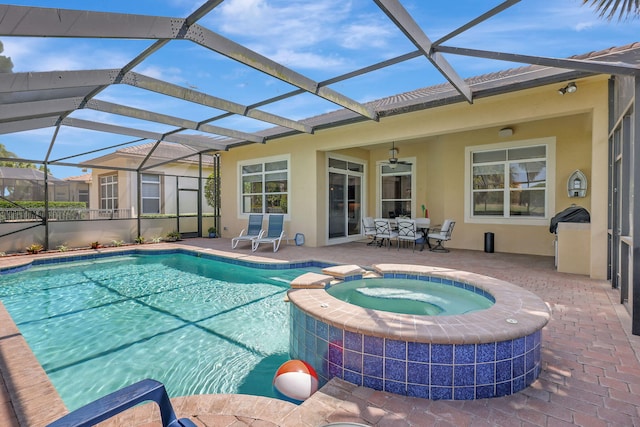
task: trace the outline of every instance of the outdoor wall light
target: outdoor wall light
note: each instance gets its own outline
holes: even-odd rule
[[[498,132],[499,137],[505,138],[503,137],[508,137],[512,136],[514,132],[513,129],[514,128],[507,127],[500,129]]]
[[[583,172],[579,170],[575,170],[569,177],[567,181],[567,185],[568,197],[586,197],[587,187],[588,185],[586,176]]]
[[[577,86],[575,82],[571,82],[564,87],[559,89],[558,92],[561,95],[563,95],[567,93],[573,93],[577,91]]]

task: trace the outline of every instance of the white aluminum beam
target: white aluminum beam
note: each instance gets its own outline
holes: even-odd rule
[[[16,121],[0,123],[0,134],[9,134],[19,132],[32,130],[46,128],[55,126],[58,120],[58,116],[53,116],[49,117],[43,117],[31,119],[25,119]]]
[[[374,0],[375,2],[406,36],[444,76],[466,100],[471,104],[473,95],[470,87],[457,73],[444,57],[437,52],[433,52],[432,47],[432,42],[401,4],[396,0]]]
[[[90,121],[81,119],[65,118],[61,124],[66,126],[98,131],[108,133],[132,136],[142,138],[154,140],[162,140],[179,143],[182,141],[187,141],[190,139],[188,135],[167,135],[155,132],[120,126]],[[218,142],[211,138],[211,149],[222,150],[226,149],[226,145]],[[196,138],[196,142],[200,142],[202,141]]]
[[[17,120],[22,119],[29,119],[47,116],[58,115],[75,110],[83,98],[76,97],[74,98],[68,98],[29,102],[24,102],[0,105],[0,122]]]
[[[371,109],[329,88],[320,88],[316,82],[237,43],[223,37],[206,28],[196,24],[188,25],[186,19],[115,13],[3,5],[0,9],[0,35],[13,36],[29,36],[102,38],[150,39],[154,40],[183,39],[190,40],[239,62],[270,75],[371,119],[377,120],[377,114]]]
[[[213,108],[252,118],[307,133],[313,133],[313,129],[309,126],[296,121],[292,120],[269,113],[254,109],[250,109],[246,106],[201,92],[186,88],[149,77],[133,72],[129,72],[123,77],[122,82],[140,88],[196,103]]]
[[[212,31],[199,25],[189,27],[185,38],[205,47],[262,72],[329,101],[370,119],[374,120],[378,119],[377,113],[372,109],[349,98],[327,87],[321,87],[317,82],[302,75],[282,65]]]
[[[260,143],[264,143],[264,138],[248,133],[205,124],[201,124],[197,122],[176,117],[135,108],[93,99],[86,103],[85,108],[134,118],[144,120],[175,126],[180,128],[196,130],[237,139]]]
[[[545,57],[516,54],[482,50],[439,45],[441,46],[433,46],[435,50],[447,53],[473,57],[478,57],[490,59],[544,66],[571,70],[584,71],[597,74],[610,74],[629,75],[636,76],[640,75],[640,67],[636,65],[618,62],[612,62],[589,60],[570,59]]]

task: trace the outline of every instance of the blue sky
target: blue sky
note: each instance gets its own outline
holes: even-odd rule
[[[320,81],[416,50],[372,0],[226,0],[198,23],[312,79]],[[524,0],[471,30],[448,41],[447,45],[531,55],[564,57],[623,45],[640,40],[640,20],[607,22],[579,0]],[[137,67],[134,71],[246,105],[293,90],[291,86],[188,41],[172,41]],[[12,59],[15,72],[120,68],[153,42],[146,40],[16,38],[0,36],[5,55]],[[425,58],[418,58],[330,87],[357,101],[364,102],[446,81]],[[433,41],[501,3],[497,1],[400,0],[403,5]],[[14,5],[91,10],[185,18],[202,3],[194,0],[118,0],[102,1],[80,0],[7,1]],[[217,115],[221,112],[119,84],[99,93],[99,99],[195,120],[203,120]],[[136,139],[76,129],[62,128],[50,157],[56,159]],[[43,159],[53,135],[53,128],[0,136],[0,142],[22,158]],[[307,94],[266,106],[261,109],[292,119],[301,119],[337,109],[335,105]],[[448,55],[447,59],[463,78],[522,65]],[[169,131],[171,127],[88,110],[74,112],[74,117],[161,132]],[[242,117],[231,117],[212,124],[250,132],[273,126]],[[57,177],[81,174],[80,168],[53,168]],[[108,153],[107,151],[72,159],[78,161]]]

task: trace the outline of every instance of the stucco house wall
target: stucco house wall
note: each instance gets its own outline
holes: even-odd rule
[[[495,251],[554,256],[554,236],[549,231],[549,221],[553,215],[574,203],[586,208],[591,214],[591,277],[606,277],[607,154],[608,76],[597,76],[576,81],[579,91],[560,97],[556,84],[475,100],[473,104],[460,103],[382,118],[379,122],[369,121],[318,131],[312,136],[303,134],[238,148],[221,154],[223,236],[232,237],[246,226],[246,216],[241,214],[239,202],[239,161],[286,154],[290,156],[290,199],[285,228],[290,235],[300,232],[305,234],[307,245],[320,246],[331,244],[327,236],[327,154],[332,153],[345,155],[366,161],[366,195],[364,215],[377,216],[376,162],[387,160],[392,141],[399,149],[399,157],[415,158],[414,170],[416,175],[415,206],[427,205],[433,225],[451,217],[457,221],[453,239],[447,245],[452,248],[483,250],[483,232],[495,233]],[[503,220],[490,223],[465,220],[465,169],[465,148],[480,145],[519,142],[547,137],[555,141],[555,164],[549,178],[551,197],[548,216],[534,224],[505,224]],[[569,198],[566,189],[568,176],[578,168],[587,175],[589,186],[586,198]],[[508,126],[514,130],[512,137],[500,138],[497,131]]]
[[[101,166],[92,168],[92,183],[90,191],[90,203],[93,208],[100,209],[100,176],[118,174],[118,208],[131,210],[137,215],[137,201],[138,195],[137,172],[122,169],[136,169],[139,165],[144,156],[118,151],[104,156],[86,162],[88,163]],[[198,189],[199,168],[197,162],[176,161],[143,171],[144,174],[161,175],[161,214],[176,214],[177,208],[178,188]],[[183,193],[181,203],[181,214],[188,213],[197,213],[194,208],[196,200],[192,194]],[[203,179],[207,178],[211,172],[211,164],[203,166]],[[203,197],[203,211],[210,213],[214,210],[207,204]],[[179,182],[175,178],[179,176]]]

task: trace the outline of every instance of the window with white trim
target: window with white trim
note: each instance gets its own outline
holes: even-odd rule
[[[100,177],[100,209],[118,209],[118,177],[116,173],[112,175],[106,175]]]
[[[160,175],[150,174],[141,174],[141,191],[142,213],[145,214],[157,214],[161,213],[161,182]]]
[[[240,165],[241,201],[241,213],[245,214],[252,213],[261,213],[265,214],[274,213],[288,214],[289,163],[288,159],[270,159],[262,161],[254,161],[250,163],[244,163]]]
[[[471,173],[470,218],[507,218],[540,219],[547,218],[549,213],[549,207],[547,203],[550,186],[548,173],[549,169],[549,144],[539,144],[516,147],[511,146],[497,149],[484,149],[480,147],[470,147]]]
[[[413,183],[412,170],[412,164],[408,163],[400,163],[392,165],[384,164],[381,165],[380,174],[380,207],[381,217],[386,218],[394,218],[400,216],[412,216],[413,195],[412,188]]]

